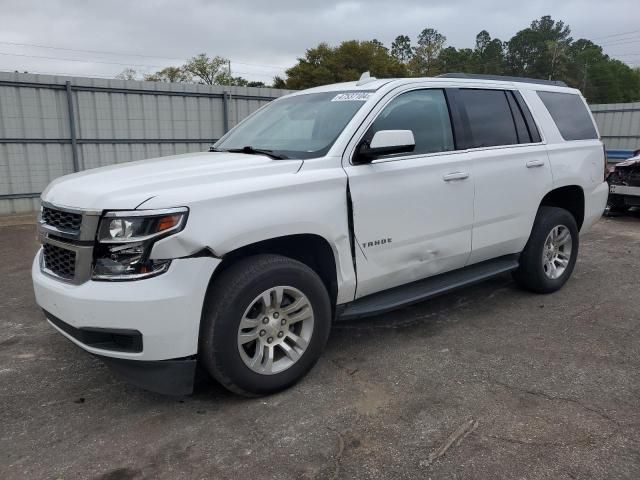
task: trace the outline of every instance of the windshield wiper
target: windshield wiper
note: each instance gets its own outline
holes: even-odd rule
[[[224,151],[232,153],[237,153],[254,154],[265,155],[273,159],[287,159],[288,157],[284,155],[280,154],[276,154],[273,150],[263,149],[256,149],[250,146],[246,146],[242,148],[231,149],[225,150],[219,150]]]

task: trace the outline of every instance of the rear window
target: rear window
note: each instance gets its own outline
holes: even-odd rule
[[[557,126],[564,140],[574,140],[597,139],[598,135],[584,102],[580,96],[576,94],[537,91],[538,95],[546,107]]]
[[[466,111],[469,123],[471,136],[471,148],[518,144],[518,136],[509,104],[504,91],[496,90],[460,89],[459,97]]]

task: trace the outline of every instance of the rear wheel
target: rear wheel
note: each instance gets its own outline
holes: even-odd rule
[[[240,261],[221,274],[207,297],[200,337],[200,359],[209,373],[223,385],[234,392],[250,396],[274,393],[291,385],[305,375],[318,359],[326,343],[330,329],[331,311],[329,297],[322,281],[314,271],[300,262],[278,255],[257,255]]]
[[[579,243],[579,232],[574,218],[568,211],[561,208],[542,206],[539,210],[535,220],[531,235],[520,258],[520,265],[513,275],[518,285],[526,289],[540,293],[551,293],[561,288],[571,275],[577,258]]]

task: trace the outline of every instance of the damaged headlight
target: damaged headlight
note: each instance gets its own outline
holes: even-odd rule
[[[94,257],[93,280],[134,280],[155,276],[168,270],[171,260],[150,260],[149,256],[154,242],[161,238],[174,234],[182,230],[186,223],[188,212],[186,207],[172,209],[131,211],[117,211],[107,212],[100,221],[97,238],[98,242],[94,251]]]

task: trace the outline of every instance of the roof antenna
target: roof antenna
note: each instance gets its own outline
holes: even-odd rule
[[[371,77],[369,71],[365,71],[361,76],[356,84],[356,86],[358,86],[366,84],[376,80],[376,77]]]

